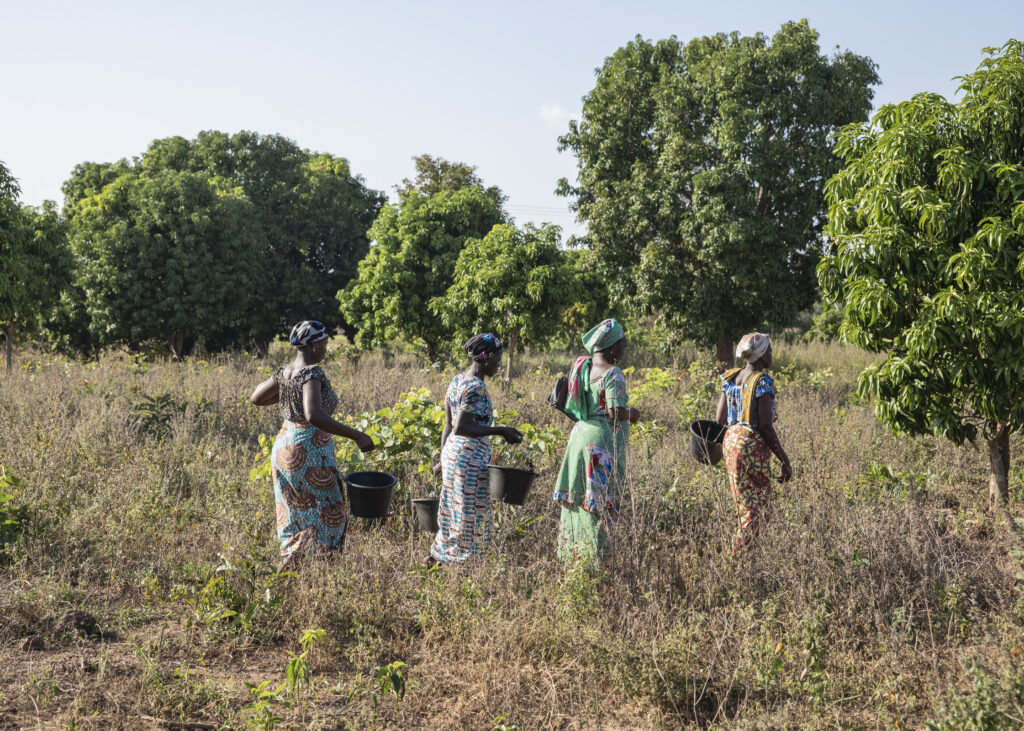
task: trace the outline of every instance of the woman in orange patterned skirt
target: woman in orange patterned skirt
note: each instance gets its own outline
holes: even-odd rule
[[[277,528],[281,554],[285,565],[305,555],[335,555],[343,551],[347,514],[335,458],[333,435],[354,440],[361,451],[368,452],[375,448],[372,439],[365,433],[339,423],[331,417],[338,404],[338,399],[319,363],[325,357],[328,335],[325,327],[319,321],[304,321],[293,327],[289,343],[298,350],[294,361],[280,368],[254,391],[250,400],[257,405],[277,404],[284,423],[272,448],[271,461],[276,507]]]
[[[774,428],[774,422],[777,417],[774,382],[766,372],[772,361],[772,351],[768,334],[752,333],[741,338],[735,356],[746,361],[746,367],[732,369],[722,375],[722,393],[717,408],[716,421],[728,428],[722,445],[731,489],[738,513],[738,523],[734,539],[733,552],[749,548],[766,520],[766,512],[771,495],[770,455],[774,454],[782,464],[780,482],[787,482],[792,476],[792,466]]]

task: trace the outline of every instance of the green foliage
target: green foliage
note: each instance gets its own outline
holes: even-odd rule
[[[9,545],[14,543],[21,537],[28,514],[28,508],[15,506],[15,502],[19,495],[21,487],[21,482],[6,466],[0,463],[0,550]]]
[[[255,700],[242,711],[247,717],[247,726],[270,731],[286,720],[276,714],[275,706],[291,709],[304,688],[307,693],[312,689],[312,674],[307,659],[315,645],[326,642],[326,632],[321,629],[303,630],[300,640],[302,651],[299,655],[291,655],[285,673],[285,681],[272,689],[273,681],[268,680],[257,683],[244,683]]]
[[[198,626],[209,638],[216,639],[227,636],[246,636],[261,640],[272,639],[273,633],[267,623],[283,599],[279,592],[296,573],[292,572],[279,572],[259,554],[254,551],[238,560],[232,560],[222,554],[220,564],[212,572],[205,568],[191,581],[174,585],[171,594],[173,599],[182,602],[188,610],[186,626]]]
[[[494,200],[478,187],[472,186],[451,192],[443,191],[431,196],[415,190],[403,197],[400,205],[384,206],[368,234],[376,244],[358,265],[358,277],[337,295],[344,318],[356,328],[355,343],[360,347],[387,346],[400,337],[424,343],[431,362],[437,360],[442,345],[450,340],[450,331],[428,307],[431,301],[445,294],[452,280],[459,255],[468,240],[481,237],[502,220],[502,214]]]
[[[386,665],[378,667],[375,673],[381,696],[393,695],[395,699],[395,707],[397,708],[399,702],[404,699],[406,688],[406,683],[402,668],[406,667],[405,663],[401,661],[394,661]]]
[[[828,58],[819,52],[817,33],[803,21],[785,24],[773,37],[717,34],[683,44],[674,38],[653,43],[638,37],[604,61],[594,88],[584,99],[582,121],[571,123],[559,146],[577,155],[578,176],[575,186],[563,179],[558,192],[569,197],[589,228],[586,238],[599,258],[613,296],[640,312],[657,314],[675,336],[710,345],[723,336],[732,339],[753,328],[785,326],[814,301],[814,267],[821,249],[822,182],[837,170],[829,136],[842,125],[864,118],[870,108],[871,86],[879,82],[872,61],[845,51]]]
[[[214,349],[213,336],[227,328],[241,328],[257,306],[252,296],[257,284],[264,241],[254,222],[254,205],[239,192],[201,174],[168,169],[136,168],[120,176],[98,193],[76,203],[70,210],[71,243],[78,261],[78,286],[82,288],[91,320],[90,327],[103,344],[119,343],[134,347],[148,341],[167,343],[175,356],[181,357],[196,340],[209,340]]]
[[[139,419],[143,431],[157,437],[165,436],[169,429],[172,419],[176,416],[184,416],[191,405],[197,415],[204,413],[210,408],[211,402],[201,397],[193,404],[186,400],[176,401],[168,392],[153,396],[147,395],[139,402],[133,405],[132,411]]]
[[[50,327],[70,330],[62,335],[67,346],[86,341],[81,331],[84,316],[98,344],[123,343],[135,347],[146,340],[169,341],[178,356],[199,339],[210,350],[252,345],[263,348],[283,330],[312,313],[332,328],[343,322],[332,302],[337,291],[354,275],[356,263],[370,247],[366,232],[384,200],[380,193],[369,190],[343,159],[303,150],[284,137],[243,132],[233,135],[210,131],[188,141],[178,136],[154,141],[140,158],[116,163],[78,165],[64,186],[67,215],[80,269],[79,279],[68,291],[64,310]],[[73,305],[84,297],[86,314]]]
[[[630,385],[629,392],[631,402],[639,406],[648,404],[679,384],[679,376],[671,370],[657,367],[637,369],[631,366],[623,369],[623,373],[628,376],[636,374]]]
[[[510,445],[501,439],[492,439],[492,463],[532,470],[535,460],[545,457],[552,458],[561,450],[561,442],[566,437],[558,427],[548,430],[540,429],[532,424],[520,421],[520,416],[516,410],[509,409],[496,412],[494,416],[494,424],[505,426],[513,426],[523,434],[522,442],[517,445]]]
[[[416,173],[415,180],[403,179],[401,186],[397,186],[398,195],[403,199],[417,192],[432,196],[441,192],[455,192],[464,188],[477,187],[483,189],[485,194],[492,199],[499,210],[503,210],[507,197],[497,186],[484,187],[484,182],[476,173],[476,167],[460,162],[449,161],[440,157],[436,158],[428,154],[413,157]]]
[[[814,615],[806,624],[804,630],[803,647],[804,667],[800,676],[801,685],[811,698],[813,709],[819,712],[824,709],[831,683],[831,677],[826,668],[828,650],[825,640],[828,633],[829,615],[823,607],[818,607]]]
[[[418,388],[402,394],[392,408],[384,408],[372,413],[366,412],[345,418],[345,423],[370,434],[378,448],[369,454],[362,454],[351,440],[337,440],[337,458],[353,469],[384,469],[398,475],[414,470],[421,479],[427,477],[434,462],[438,459],[445,414],[444,406],[433,399],[429,388]]]
[[[883,106],[869,122],[843,128],[835,148],[845,167],[826,184],[832,250],[817,269],[825,301],[842,310],[841,333],[847,341],[886,356],[863,372],[859,382],[860,395],[875,397],[875,415],[892,430],[915,434],[936,433],[960,444],[981,434],[993,438],[1004,425],[1010,432],[1024,428],[1024,399],[1020,398],[1024,355],[1024,164],[1024,43],[1012,40],[1001,49],[987,49],[989,57],[961,83],[962,100],[955,104],[933,94],[918,94],[908,101]]]
[[[947,705],[944,718],[927,722],[926,727],[931,731],[998,731],[1020,728],[1024,720],[1024,680],[1017,672],[999,678],[987,673],[975,661],[970,664],[968,672],[972,680],[972,687],[968,693],[954,692]]]
[[[11,370],[10,351],[17,331],[37,331],[40,316],[48,312],[59,300],[63,283],[68,277],[73,264],[67,241],[65,225],[54,202],[48,200],[39,208],[19,205],[20,187],[6,167],[0,161],[0,333],[5,336],[8,357],[6,367]]]
[[[827,343],[838,342],[841,337],[840,329],[843,321],[843,313],[840,308],[833,306],[827,306],[818,314],[813,317],[813,324],[804,335],[804,339],[808,341],[817,340]]]
[[[687,425],[694,420],[706,419],[713,415],[708,412],[714,407],[713,402],[720,390],[720,383],[718,371],[713,361],[705,359],[691,362],[686,371],[689,380],[689,384],[681,400],[680,417],[681,424]]]
[[[565,333],[569,352],[579,348],[578,336],[605,318],[621,315],[610,299],[607,282],[601,271],[600,261],[592,250],[580,248],[564,250],[564,255],[571,269],[572,281],[566,283],[567,288],[576,293],[573,302],[564,310],[558,330]],[[635,347],[637,332],[631,331],[631,339]]]
[[[467,241],[456,262],[452,283],[445,295],[430,301],[430,308],[454,334],[455,340],[459,342],[478,332],[494,332],[506,344],[507,356],[506,381],[510,376],[514,357],[520,348],[529,345],[544,345],[555,333],[569,307],[578,300],[587,298],[589,294],[576,287],[580,283],[571,261],[559,247],[560,228],[549,224],[539,228],[529,223],[521,230],[511,224],[496,225],[484,238]]]

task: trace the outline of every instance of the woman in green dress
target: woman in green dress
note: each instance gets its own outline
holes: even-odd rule
[[[619,491],[625,477],[626,463],[626,446],[629,424],[639,419],[639,410],[629,407],[624,375],[617,364],[625,353],[627,342],[623,326],[616,319],[606,319],[583,336],[583,344],[590,355],[578,358],[570,371],[566,411],[576,418],[558,478],[553,500],[562,504],[557,556],[563,561],[581,559],[594,564],[607,551],[610,531],[618,506]]]

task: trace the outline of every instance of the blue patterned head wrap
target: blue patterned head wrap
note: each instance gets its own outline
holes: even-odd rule
[[[496,336],[491,333],[483,333],[472,337],[463,345],[466,351],[474,361],[481,362],[485,361],[497,354],[503,352],[504,346]]]
[[[289,339],[290,344],[296,348],[300,348],[311,345],[329,337],[326,328],[321,322],[317,321],[307,320],[299,323],[294,326],[291,332]]]

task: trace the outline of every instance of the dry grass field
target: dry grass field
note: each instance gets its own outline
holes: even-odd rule
[[[240,355],[174,363],[112,355],[84,365],[26,351],[0,386],[0,491],[12,497],[0,506],[0,608],[0,728],[314,728],[619,729],[652,728],[1010,728],[1024,726],[1024,587],[1021,558],[1008,525],[986,512],[986,460],[980,453],[933,438],[893,438],[854,395],[856,374],[870,356],[838,345],[777,346],[781,436],[794,462],[796,479],[776,490],[772,523],[753,553],[736,560],[729,553],[735,515],[723,469],[699,466],[688,454],[687,416],[712,411],[707,367],[636,352],[627,355],[633,394],[651,422],[633,432],[626,492],[613,555],[599,575],[561,566],[553,557],[558,514],[550,496],[569,423],[543,403],[555,373],[570,362],[564,354],[529,355],[511,389],[490,383],[494,405],[555,436],[554,454],[538,456],[538,482],[524,507],[497,506],[491,554],[481,566],[425,569],[429,536],[415,530],[407,500],[430,489],[418,476],[419,452],[395,450],[387,466],[402,478],[392,517],[383,526],[352,518],[344,558],[277,574],[272,489],[254,467],[259,435],[277,433],[277,410],[252,407],[246,395],[289,354],[278,348],[265,360]],[[425,369],[408,356],[348,358],[339,349],[324,364],[340,396],[343,416],[390,407],[411,389],[426,387],[438,401],[454,368]],[[1021,517],[1024,471],[1012,470],[1010,511]],[[304,631],[323,629],[302,650]]]

